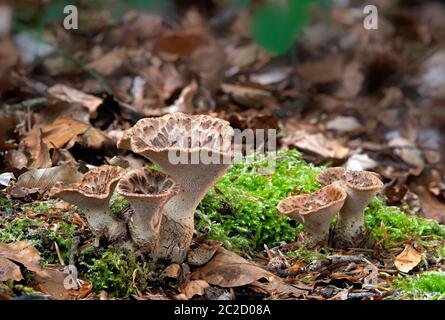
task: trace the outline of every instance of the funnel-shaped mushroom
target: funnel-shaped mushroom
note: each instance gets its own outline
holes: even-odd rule
[[[155,258],[175,262],[183,262],[191,243],[194,227],[194,211],[207,192],[228,168],[231,160],[231,149],[234,132],[227,121],[204,115],[193,116],[180,113],[173,113],[157,118],[146,118],[139,121],[130,129],[125,132],[124,136],[118,143],[118,147],[131,150],[146,157],[159,166],[161,170],[173,178],[181,186],[178,194],[165,204],[163,220],[161,224],[161,235],[159,248],[155,254]]]
[[[113,241],[126,235],[126,226],[124,222],[119,220],[111,211],[109,205],[109,200],[118,181],[125,172],[125,170],[119,167],[105,165],[87,172],[79,183],[66,185],[59,182],[51,189],[51,196],[59,198],[63,200],[74,204],[82,210],[86,217],[89,225],[94,234],[99,237],[105,236],[108,240]]]
[[[376,195],[383,188],[383,184],[377,174],[367,171],[351,171],[341,167],[333,167],[322,171],[316,178],[323,186],[338,181],[348,194],[348,196],[343,207],[340,212],[339,219],[336,225],[334,239],[336,246],[346,247],[357,246],[363,239],[365,230],[364,225],[364,210],[371,201]]]
[[[132,239],[138,248],[145,252],[151,252],[158,246],[160,227],[165,203],[173,196],[179,192],[179,185],[172,179],[160,172],[156,172],[145,169],[139,169],[131,172],[125,175],[119,182],[116,191],[128,200],[134,212],[129,221],[129,228]]]
[[[321,189],[313,193],[289,197],[281,201],[278,205],[279,212],[287,215],[304,225],[305,233],[305,242],[310,248],[322,241],[328,241],[329,235],[329,226],[335,214],[339,212],[345,201],[347,195],[345,191],[339,186],[332,184]]]

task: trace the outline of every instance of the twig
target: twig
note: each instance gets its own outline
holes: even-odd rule
[[[61,265],[65,266],[65,263],[62,256],[61,255],[59,247],[56,241],[54,241],[54,245],[59,261],[61,264]]]
[[[2,108],[8,112],[9,112],[26,109],[28,108],[32,109],[37,108],[47,103],[48,99],[44,97],[37,97],[39,98],[34,98],[26,100],[23,101],[18,103],[9,105],[10,104],[3,103]]]

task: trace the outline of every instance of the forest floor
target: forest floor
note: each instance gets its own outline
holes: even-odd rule
[[[165,14],[119,9],[120,17],[110,7],[80,5],[78,30],[64,30],[57,0],[44,4],[16,3],[11,24],[0,28],[0,299],[12,299],[21,296],[61,299],[437,299],[445,299],[445,158],[445,92],[444,5],[440,2],[408,1],[404,2],[374,1],[379,10],[378,30],[366,30],[363,26],[363,2],[350,0],[348,6],[311,3],[286,54],[272,54],[269,50],[281,51],[287,44],[251,31],[252,23],[262,24],[256,13],[265,5],[260,1],[228,6],[216,1],[176,4]],[[162,115],[177,111],[194,114],[207,114],[227,120],[233,128],[277,130],[277,162],[274,172],[267,172],[265,161],[248,158],[232,165],[202,201],[195,213],[194,246],[213,239],[223,246],[209,263],[197,269],[184,264],[155,269],[148,258],[110,244],[97,247],[82,211],[71,204],[47,195],[56,180],[66,180],[103,164],[123,164],[133,169],[150,165],[144,157],[115,147],[123,132],[144,117]],[[296,195],[321,189],[315,175],[327,166],[344,166],[353,170],[377,171],[386,186],[365,210],[366,239],[359,248],[335,249],[328,244],[309,249],[302,242],[303,225],[279,215],[276,205],[290,194]],[[111,200],[113,212],[119,216],[130,210],[128,202],[115,193]],[[281,10],[267,19],[287,19]],[[8,14],[7,6],[0,6],[0,14]]]

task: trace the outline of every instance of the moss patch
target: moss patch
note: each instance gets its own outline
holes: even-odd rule
[[[79,259],[79,270],[84,278],[93,284],[93,291],[98,292],[104,290],[109,294],[116,297],[127,296],[131,294],[135,294],[138,290],[143,293],[147,289],[150,272],[148,265],[141,261],[140,257],[117,248],[113,246],[110,246],[104,250],[95,251],[94,249],[90,248],[81,252]]]
[[[401,289],[400,298],[407,299],[417,299],[415,300],[423,299],[434,300],[445,299],[445,272],[433,271],[429,271],[431,272],[426,272],[416,275],[413,277],[404,276],[400,279],[394,281],[395,286]]]
[[[303,230],[297,224],[287,217],[279,217],[276,207],[280,200],[292,193],[297,194],[304,192],[311,192],[316,190],[320,187],[315,178],[321,168],[302,161],[300,152],[293,151],[280,151],[277,155],[277,165],[274,174],[264,174],[260,173],[267,167],[267,162],[249,159],[236,164],[217,182],[214,189],[208,193],[198,208],[197,219],[197,228],[200,233],[208,232],[208,238],[222,241],[227,248],[237,251],[252,253],[253,250],[262,250],[264,243],[271,247],[283,242],[293,242],[298,231]]]
[[[252,253],[258,250],[262,250],[264,244],[272,247],[277,245],[281,242],[294,242],[297,233],[303,230],[302,226],[287,217],[280,217],[276,208],[279,201],[292,194],[317,191],[320,187],[316,180],[316,175],[324,168],[302,161],[300,152],[293,150],[281,150],[277,156],[277,164],[275,172],[269,176],[261,174],[262,169],[268,166],[266,162],[249,159],[234,165],[216,184],[214,189],[208,193],[198,208],[196,215],[197,234],[206,234],[208,238],[222,241],[225,247],[240,253]],[[380,198],[375,198],[365,211],[365,224],[373,239],[386,246],[408,239],[421,239],[427,237],[438,239],[445,237],[445,227],[432,220],[421,218],[410,213],[406,213],[397,207],[387,206]]]

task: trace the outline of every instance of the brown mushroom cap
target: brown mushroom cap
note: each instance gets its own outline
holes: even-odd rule
[[[134,170],[123,177],[119,182],[116,191],[120,194],[127,197],[142,198],[162,198],[166,197],[169,198],[179,192],[179,185],[171,178],[164,173],[152,171],[145,169]]]
[[[303,216],[314,214],[328,208],[343,205],[347,195],[343,189],[335,185],[329,185],[313,193],[288,197],[280,202],[277,208],[281,213],[292,216],[296,214]]]
[[[148,149],[153,152],[157,152],[181,150],[191,152],[205,150],[212,152],[217,152],[229,157],[231,150],[231,144],[223,144],[223,140],[234,135],[233,129],[227,121],[206,115],[188,115],[180,112],[176,112],[156,118],[145,118],[140,120],[130,129],[125,132],[123,137],[118,143],[118,148],[132,150],[133,152],[142,154]]]
[[[288,198],[281,201],[277,207],[280,212],[289,216],[293,219],[301,222],[304,226],[305,240],[305,244],[310,247],[317,245],[321,241],[328,241],[329,235],[329,227],[334,215],[338,213],[345,201],[347,194],[345,190],[336,184],[331,184],[313,193],[294,196]]]
[[[107,199],[112,191],[112,185],[120,179],[125,173],[125,169],[114,166],[104,165],[86,173],[83,178],[79,183],[71,184],[67,185],[60,182],[56,183],[54,187],[51,189],[50,194],[53,197],[58,197],[67,192],[77,192],[88,198],[103,199]]]
[[[88,223],[93,231],[98,237],[105,236],[110,240],[114,240],[124,237],[126,233],[126,227],[124,222],[117,219],[112,213],[109,206],[109,200],[118,181],[126,171],[120,167],[104,165],[85,174],[82,180],[77,183],[66,185],[59,182],[51,189],[50,194],[53,197],[57,197],[74,204],[80,208],[85,213]]]
[[[368,171],[352,171],[342,167],[333,167],[331,168],[327,168],[317,175],[317,181],[323,185],[328,185],[338,181],[345,183],[348,187],[355,190],[362,191],[379,190],[383,188],[383,183],[380,179],[376,173]]]

